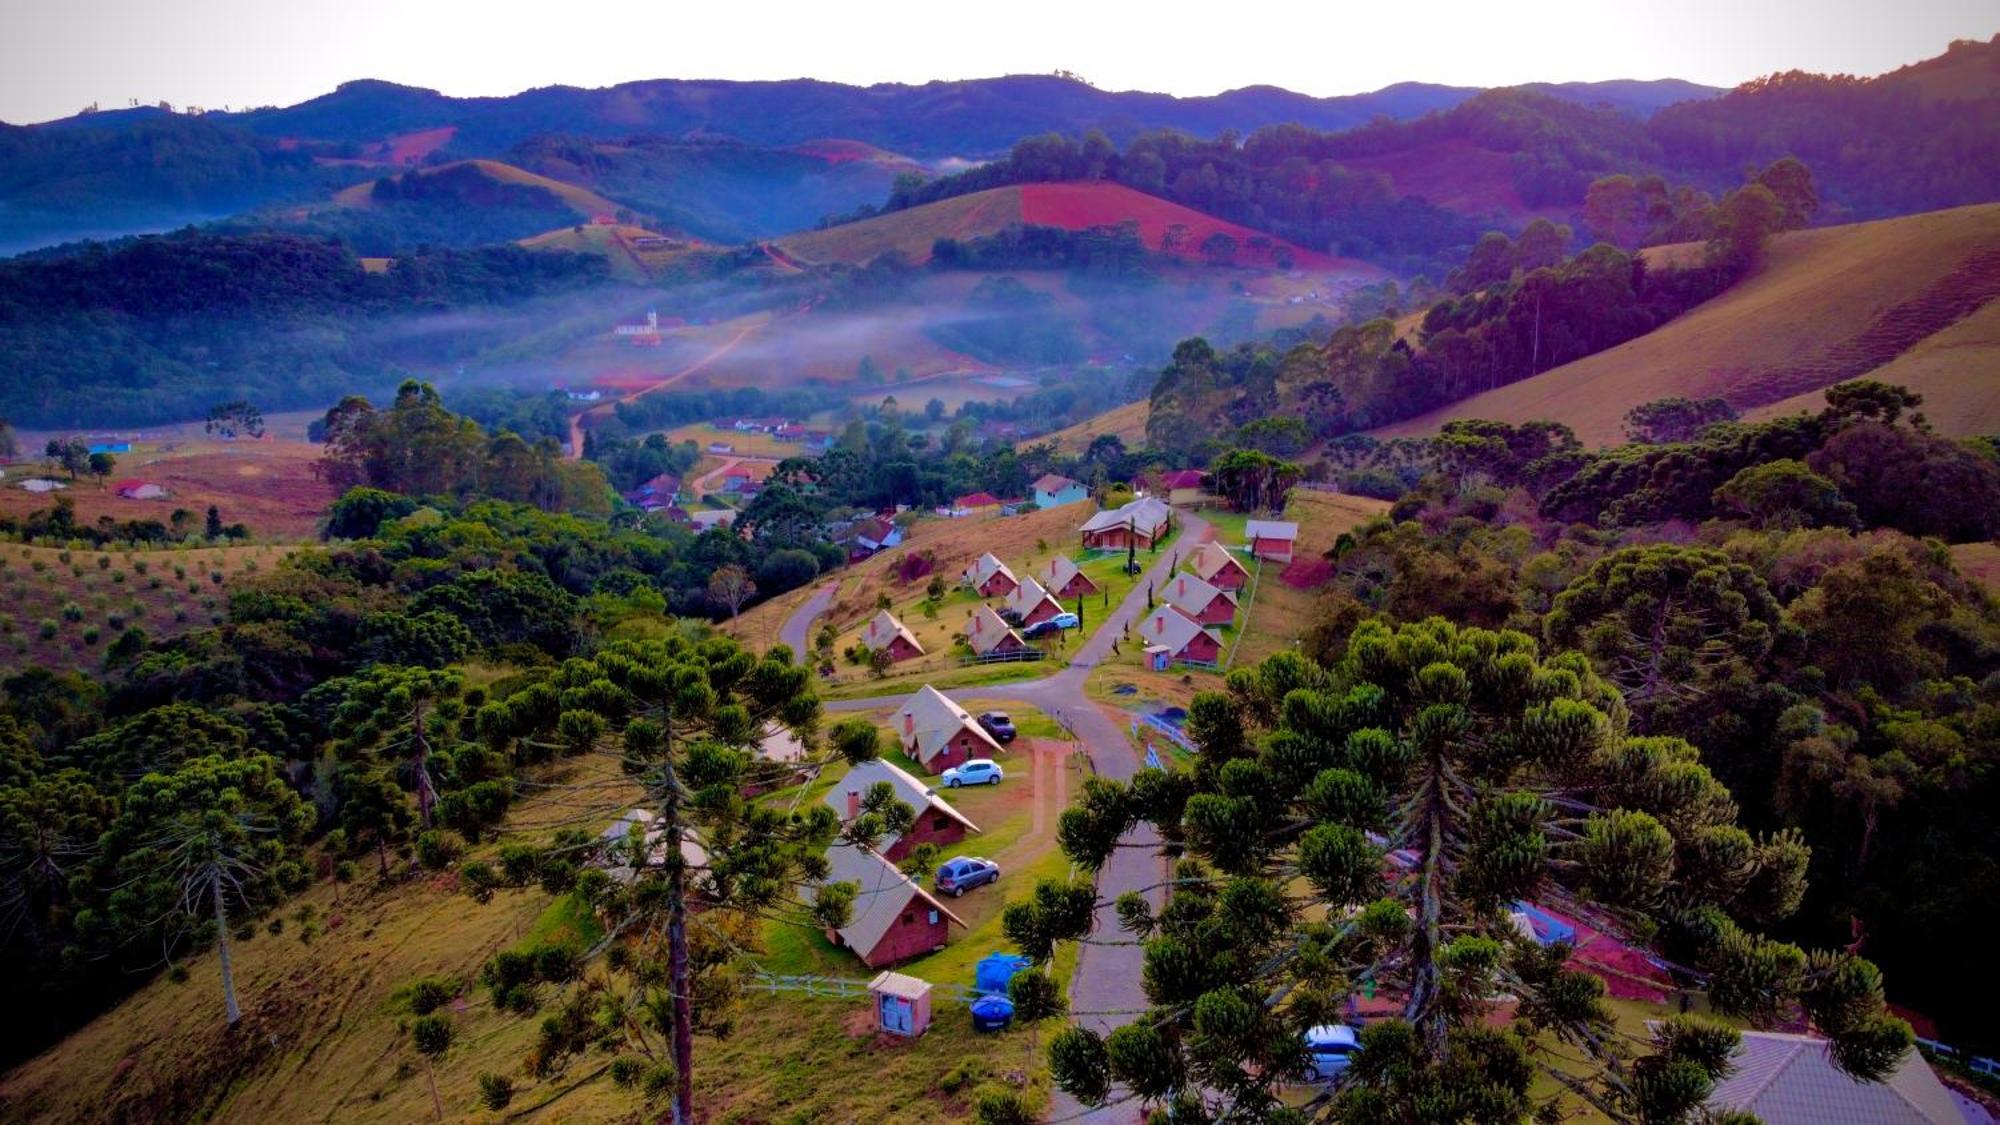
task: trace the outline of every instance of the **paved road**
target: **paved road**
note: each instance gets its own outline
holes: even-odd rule
[[[1182,533],[1167,552],[1159,555],[1120,605],[1108,613],[1065,668],[1042,679],[964,689],[964,698],[1025,703],[1061,719],[1074,731],[1098,776],[1128,781],[1142,766],[1131,744],[1126,723],[1087,696],[1084,686],[1092,669],[1111,655],[1112,646],[1147,612],[1148,587],[1164,584],[1182,553],[1210,537],[1210,525],[1196,516],[1181,512]],[[1070,1002],[1079,1023],[1103,1033],[1131,1021],[1146,1004],[1142,983],[1143,952],[1138,946],[1084,944],[1070,989]],[[1166,862],[1158,852],[1159,836],[1150,824],[1141,824],[1125,837],[1098,875],[1099,908],[1091,930],[1094,939],[1120,941],[1130,937],[1118,927],[1113,901],[1124,892],[1141,888],[1156,909],[1162,904]],[[1143,1114],[1135,1104],[1115,1104],[1089,1113],[1078,1103],[1058,1091],[1049,1119],[1115,1125],[1143,1121]],[[781,628],[780,638],[789,644],[805,638],[830,601],[833,585],[816,592]],[[826,702],[828,712],[870,711],[904,698],[906,691],[894,695]]]
[[[784,622],[779,631],[779,641],[791,649],[796,660],[801,663],[808,662],[811,651],[811,631],[816,620],[828,608],[839,586],[837,579],[819,588]]]

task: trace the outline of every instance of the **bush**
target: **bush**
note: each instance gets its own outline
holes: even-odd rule
[[[453,1000],[460,992],[460,984],[456,979],[446,976],[434,976],[419,979],[407,987],[407,1002],[412,1013],[419,1016],[429,1015]]]
[[[648,1070],[644,1077],[643,1088],[647,1098],[652,1099],[671,1096],[677,1084],[678,1076],[676,1069],[670,1062],[662,1061]]]
[[[425,868],[439,870],[446,868],[461,855],[462,848],[456,839],[442,830],[429,830],[418,835],[416,842],[416,852],[419,863]]]
[[[481,1105],[486,1109],[497,1112],[506,1108],[511,1102],[514,1092],[514,1081],[508,1076],[483,1071],[477,1078]]]
[[[95,626],[90,626],[83,629],[82,636],[83,643],[87,646],[95,646],[98,642],[101,635],[99,629]]]
[[[42,619],[39,624],[38,631],[41,640],[50,640],[57,636],[59,629],[57,622],[52,619]]]
[[[630,1056],[620,1056],[612,1060],[609,1066],[609,1073],[614,1084],[622,1088],[628,1088],[639,1081],[645,1070],[644,1064],[640,1059]]]
[[[495,889],[499,884],[499,877],[491,866],[484,862],[470,862],[461,868],[459,874],[461,888],[476,901],[484,903],[490,900]]]
[[[980,1088],[975,1095],[975,1119],[978,1125],[1035,1125],[1036,1118],[1018,1092],[996,1084],[989,1084]]]
[[[81,621],[84,615],[82,607],[73,601],[67,601],[60,609],[60,615],[65,622],[73,623]]]
[[[506,844],[501,847],[499,854],[502,875],[509,886],[523,887],[536,878],[540,860],[539,852],[534,847],[524,844]]]
[[[552,983],[560,983],[575,979],[580,969],[580,962],[575,952],[563,946],[549,945],[538,949],[534,956],[536,974],[541,980]]]

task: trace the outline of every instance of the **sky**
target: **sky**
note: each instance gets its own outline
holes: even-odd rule
[[[0,0],[0,121],[24,123],[66,116],[93,102],[106,109],[138,102],[214,108],[294,104],[357,78],[383,79],[460,95],[502,95],[544,85],[602,86],[648,78],[821,79],[861,84],[1073,71],[1099,87],[1200,95],[1261,83],[1321,96],[1363,92],[1407,80],[1485,87],[1523,82],[1676,77],[1723,87],[1782,69],[1874,75],[1938,53],[1954,38],[1990,38],[2000,27],[1997,0],[1511,0],[1233,0],[1015,0],[979,5],[943,0],[597,0],[581,6],[528,0]]]

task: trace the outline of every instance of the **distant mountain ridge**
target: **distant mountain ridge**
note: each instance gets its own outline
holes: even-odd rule
[[[1271,86],[1253,86],[1205,97],[1102,90],[1068,77],[1020,75],[995,78],[860,87],[811,79],[776,81],[652,79],[593,89],[554,85],[502,97],[453,98],[436,91],[371,79],[346,82],[334,91],[290,107],[204,115],[264,136],[356,142],[419,129],[455,124],[462,144],[495,151],[551,131],[596,136],[723,134],[754,145],[781,146],[831,137],[850,138],[923,158],[992,153],[1034,133],[1102,130],[1118,141],[1151,129],[1174,128],[1209,137],[1231,128],[1243,134],[1268,124],[1293,123],[1324,130],[1351,128],[1383,115],[1402,120],[1455,105],[1481,92],[1481,88],[1409,82],[1363,94],[1318,98]],[[1555,97],[1645,114],[1676,102],[1719,95],[1717,88],[1670,79],[1537,85]],[[41,127],[73,126],[83,119],[70,118]]]

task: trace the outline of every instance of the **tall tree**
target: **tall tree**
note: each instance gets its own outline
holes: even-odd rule
[[[780,724],[815,743],[819,709],[809,675],[781,646],[760,659],[719,635],[698,641],[681,634],[665,641],[610,644],[591,661],[571,660],[554,675],[550,693],[525,693],[489,704],[480,714],[480,729],[506,739],[544,724],[553,701],[568,756],[598,758],[637,787],[638,798],[595,782],[579,783],[567,803],[577,823],[626,823],[630,834],[611,843],[608,861],[632,873],[621,889],[604,888],[598,906],[613,921],[615,962],[633,966],[637,986],[626,1002],[647,1014],[644,1020],[622,1019],[623,1034],[644,1039],[649,1029],[667,1037],[674,1092],[670,1119],[677,1125],[693,1125],[693,1036],[702,1019],[726,1027],[728,995],[702,971],[705,963],[727,963],[730,948],[706,951],[689,937],[690,905],[700,900],[704,928],[729,927],[728,917],[784,915],[804,887],[826,875],[824,852],[840,829],[832,810],[817,802],[802,812],[749,801],[742,792],[753,749],[772,724]],[[844,924],[852,889],[846,894],[821,891],[814,911],[792,919],[812,926]],[[836,732],[835,749],[851,758],[874,755],[875,733],[861,724]],[[559,1054],[586,1049],[603,1034],[584,1021],[576,1035],[558,1034],[545,1048]],[[609,993],[599,984],[582,1004],[594,1004]],[[728,929],[728,941],[755,939]]]
[[[1168,905],[1156,912],[1135,893],[1116,903],[1123,925],[1144,941],[1148,1016],[1105,1037],[1071,1026],[1050,1044],[1057,1083],[1086,1102],[1102,1102],[1115,1081],[1142,1100],[1172,1105],[1177,1120],[1258,1119],[1279,1109],[1273,1085],[1303,1070],[1303,1030],[1334,1021],[1364,984],[1401,1002],[1402,1018],[1371,1023],[1351,1079],[1330,1097],[1337,1119],[1395,1121],[1518,1120],[1562,1107],[1533,1105],[1528,1088],[1538,1071],[1596,1112],[1620,1121],[1682,1121],[1698,1111],[1736,1040],[1726,1027],[1685,1016],[1667,1021],[1638,1057],[1613,1031],[1601,979],[1567,966],[1569,948],[1524,940],[1506,916],[1518,900],[1597,911],[1607,929],[1663,934],[1689,970],[1706,975],[1716,1008],[1760,1022],[1783,1018],[1799,1006],[1834,1040],[1836,1059],[1864,1080],[1888,1074],[1910,1046],[1909,1026],[1886,1015],[1874,966],[1846,955],[1808,955],[1742,928],[1782,918],[1799,905],[1807,852],[1793,836],[1754,839],[1734,825],[1735,805],[1684,741],[1621,735],[1619,694],[1574,653],[1543,661],[1525,634],[1458,628],[1438,619],[1393,629],[1372,621],[1357,628],[1342,663],[1327,670],[1290,657],[1232,677],[1230,694],[1196,699],[1209,712],[1194,773],[1149,771],[1127,786],[1095,780],[1058,825],[1063,850],[1086,869],[1099,867],[1135,821],[1150,820],[1185,851]],[[1089,889],[1046,883],[1033,904],[1008,912],[1008,932],[1034,953],[1089,929]],[[1515,1001],[1515,1030],[1495,1030],[1488,1021],[1505,998]],[[1535,1048],[1538,1041],[1580,1051],[1586,1066]],[[1258,727],[1277,699],[1275,725]]]
[[[241,1016],[234,980],[230,940],[232,929],[249,923],[287,892],[302,887],[308,879],[298,844],[313,823],[312,811],[282,777],[277,759],[257,752],[237,758],[207,757],[186,761],[171,773],[149,773],[126,791],[122,810],[106,836],[106,859],[118,889],[111,894],[110,913],[132,934],[158,934],[170,951],[193,934],[214,942],[220,966],[227,1022],[234,1026]]]

